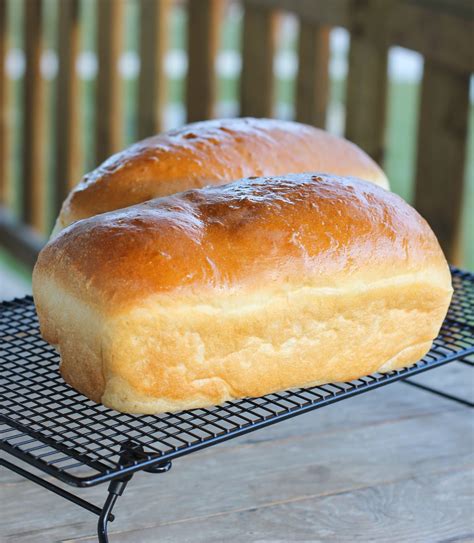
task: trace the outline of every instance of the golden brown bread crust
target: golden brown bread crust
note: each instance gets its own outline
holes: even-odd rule
[[[80,221],[64,230],[42,250],[34,271],[33,286],[43,337],[60,348],[62,374],[70,384],[94,400],[128,412],[156,412],[208,405],[229,399],[312,383],[351,379],[378,370],[383,371],[413,363],[427,351],[445,316],[452,292],[448,267],[435,237],[426,222],[399,197],[372,184],[355,179],[306,174],[271,178],[244,179],[224,186],[193,190]]]
[[[198,122],[139,142],[111,157],[95,170],[86,176],[70,194],[64,203],[55,228],[55,233],[75,221],[101,213],[130,206],[150,199],[212,184],[223,184],[239,178],[254,175],[278,175],[311,171],[320,171],[340,175],[350,175],[374,182],[388,188],[387,178],[375,162],[354,144],[311,126],[293,122],[269,119],[238,118]]]

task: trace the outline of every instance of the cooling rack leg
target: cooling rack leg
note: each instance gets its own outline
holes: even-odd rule
[[[98,539],[99,543],[108,543],[109,541],[107,532],[109,520],[112,520],[111,515],[112,510],[119,496],[123,494],[124,490],[131,478],[131,475],[125,479],[111,482],[108,489],[108,495],[101,512],[98,523],[97,529]]]
[[[409,379],[403,379],[402,382],[429,392],[444,398],[454,401],[471,408],[474,408],[474,403],[464,398],[459,397],[442,391],[442,390],[437,389]]]

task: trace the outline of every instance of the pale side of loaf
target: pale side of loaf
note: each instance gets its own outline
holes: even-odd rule
[[[206,121],[192,124],[139,142],[113,156],[84,178],[73,190],[65,201],[55,227],[54,234],[77,220],[140,203],[150,199],[212,184],[223,184],[243,177],[280,175],[310,171],[319,171],[343,176],[348,175],[368,180],[387,188],[388,184],[386,176],[376,163],[358,147],[346,140],[310,126],[294,122],[268,119],[238,118]]]
[[[284,177],[244,179],[222,186],[190,191],[80,221],[64,230],[42,250],[34,271],[33,287],[43,337],[58,348],[61,355],[61,372],[66,382],[90,398],[123,412],[155,413],[207,406],[246,396],[257,396],[287,388],[353,379],[377,371],[386,371],[412,364],[427,352],[446,314],[452,292],[449,269],[433,232],[419,214],[399,197],[371,183],[351,178],[304,174]]]

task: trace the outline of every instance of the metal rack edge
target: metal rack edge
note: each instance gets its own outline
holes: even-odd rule
[[[71,486],[82,488],[92,487],[104,483],[120,479],[128,475],[175,459],[246,434],[261,428],[273,425],[277,423],[337,402],[404,379],[405,375],[410,377],[455,361],[459,358],[474,354],[474,346],[460,353],[455,353],[446,357],[418,367],[399,370],[393,374],[386,374],[382,380],[373,382],[361,387],[355,387],[349,391],[329,396],[317,402],[284,412],[272,418],[245,425],[231,432],[222,434],[205,441],[196,443],[181,449],[176,450],[109,473],[84,477],[67,474],[31,457],[17,448],[8,444],[0,443],[0,449],[43,472]]]

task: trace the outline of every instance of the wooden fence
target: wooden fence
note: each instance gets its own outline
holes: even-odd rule
[[[273,116],[275,79],[272,67],[277,44],[278,12],[283,11],[294,13],[300,21],[298,50],[299,66],[296,83],[296,119],[324,127],[328,102],[329,29],[335,26],[345,27],[351,35],[347,87],[346,136],[358,144],[379,162],[383,161],[387,86],[387,63],[389,46],[399,45],[423,54],[424,63],[417,147],[415,205],[432,225],[450,261],[456,262],[459,257],[459,235],[466,149],[469,97],[469,79],[474,66],[472,41],[474,34],[472,0],[243,0],[244,20],[242,36],[242,71],[240,81],[240,115]],[[26,63],[22,97],[21,214],[15,217],[8,208],[6,194],[11,168],[9,110],[11,97],[6,91],[5,63],[9,37],[7,14],[13,0],[0,0],[0,175],[0,243],[25,262],[32,265],[45,237],[45,184],[43,163],[47,150],[44,135],[45,111],[42,98],[44,83],[40,71],[40,59],[43,48],[44,0],[24,0],[24,47]],[[81,31],[81,0],[57,0],[57,38],[58,60],[55,145],[47,147],[55,158],[52,203],[55,213],[68,191],[81,177],[81,116],[79,110],[80,91],[75,66],[78,55]],[[122,47],[124,19],[124,0],[96,0],[98,72],[95,94],[95,158],[96,164],[120,148],[122,140],[122,105],[117,64]],[[216,97],[215,61],[223,0],[187,0],[188,73],[186,83],[186,108],[188,121],[213,117]],[[136,0],[140,10],[140,69],[138,92],[137,134],[143,137],[160,131],[164,104],[164,59],[171,0]]]

